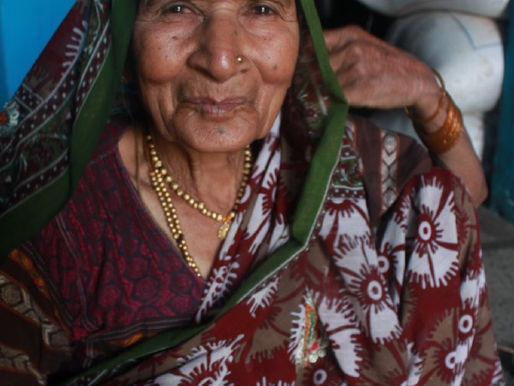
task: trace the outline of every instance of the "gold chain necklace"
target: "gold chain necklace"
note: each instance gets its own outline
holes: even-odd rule
[[[151,182],[153,187],[156,192],[164,212],[167,224],[177,245],[181,251],[187,263],[200,278],[201,276],[200,271],[196,263],[189,252],[181,227],[179,219],[171,199],[171,194],[166,186],[166,182],[174,192],[188,203],[192,207],[196,209],[202,214],[222,223],[218,231],[218,238],[222,240],[225,238],[234,217],[248,181],[251,168],[251,152],[248,145],[245,149],[245,158],[242,182],[237,195],[235,203],[230,213],[225,216],[206,208],[204,203],[196,200],[189,194],[184,192],[168,173],[157,152],[151,135],[147,135],[147,139],[153,170],[149,173]]]
[[[225,216],[217,212],[208,209],[203,202],[195,200],[191,195],[183,191],[177,182],[168,174],[166,177],[166,181],[168,185],[176,195],[184,200],[192,207],[205,216],[222,223],[218,230],[218,237],[220,240],[224,240],[230,227],[232,221],[235,216],[237,208],[244,193],[248,181],[251,168],[251,152],[249,147],[245,147],[245,157],[242,181],[236,197],[236,199],[233,207],[229,214]]]

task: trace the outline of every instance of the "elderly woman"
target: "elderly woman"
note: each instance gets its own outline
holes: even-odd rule
[[[334,384],[489,384],[502,381],[492,334],[474,208],[464,187],[450,172],[432,167],[430,159],[413,141],[380,130],[360,119],[346,119],[347,106],[330,66],[312,1],[274,0],[155,0],[98,2],[79,0],[17,94],[2,131],[3,190],[2,248],[11,251],[2,264],[0,295],[3,328],[0,337],[2,380],[8,384],[44,384],[59,381],[80,384]],[[443,154],[461,145],[463,128],[458,110],[421,64],[425,75],[421,87],[401,99],[424,129],[426,142]],[[128,85],[114,98],[123,70],[125,82],[137,84],[135,92]],[[124,60],[132,33],[129,60]],[[310,60],[310,44],[317,60]]]

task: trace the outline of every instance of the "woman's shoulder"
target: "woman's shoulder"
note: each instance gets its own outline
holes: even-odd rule
[[[129,219],[125,216],[120,215],[127,212],[126,208],[138,208],[133,189],[131,189],[130,180],[120,158],[117,145],[120,137],[126,129],[121,121],[111,121],[106,126],[93,155],[70,198],[56,216],[30,240],[48,256],[52,256],[58,250],[61,257],[66,253],[72,260],[75,256],[100,255],[107,238],[113,235],[119,226],[123,226],[125,222],[112,219],[118,215],[125,220]],[[64,249],[69,251],[65,253]]]
[[[404,187],[412,177],[430,171],[433,165],[428,152],[411,137],[380,128],[370,121],[364,118],[352,115],[347,121],[347,125],[345,139],[350,142],[359,162],[363,181],[366,191],[371,220],[377,220],[396,200]]]
[[[364,161],[364,165],[371,169],[373,165],[379,164],[381,166],[385,163],[388,165],[395,163],[400,167],[399,171],[408,176],[414,174],[427,170],[432,166],[432,162],[427,150],[413,138],[409,136],[379,127],[370,120],[359,116],[350,116],[347,122],[347,130],[355,149],[360,157]]]
[[[454,205],[468,212],[473,212],[472,201],[466,188],[462,181],[449,170],[435,165],[426,149],[411,137],[383,129],[366,119],[352,116],[347,123],[347,136],[351,142],[360,163],[361,173],[366,192],[368,206],[372,223],[376,223],[390,208],[403,199],[414,199],[429,205],[429,201],[434,198],[431,193],[437,192],[436,197],[440,197],[443,191],[455,201]]]

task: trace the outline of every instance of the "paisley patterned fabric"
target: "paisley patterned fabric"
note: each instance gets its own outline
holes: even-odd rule
[[[63,203],[47,212],[34,235],[23,234],[24,244],[11,252],[0,267],[0,317],[7,327],[0,331],[0,375],[8,384],[64,384],[157,385],[235,384],[256,385],[331,385],[502,384],[502,377],[493,337],[475,212],[463,185],[448,171],[432,168],[429,157],[411,140],[381,130],[358,118],[345,121],[347,108],[331,73],[311,0],[300,1],[319,64],[301,61],[281,114],[268,137],[253,146],[255,164],[237,214],[206,281],[196,278],[144,209],[117,155],[117,139],[127,124],[113,120],[107,125],[95,121],[106,114],[117,85],[101,82],[108,59],[98,66],[79,65],[80,79],[92,78],[90,91],[74,93],[66,116],[73,125],[57,125],[68,137],[54,154],[66,154],[66,189],[62,190]],[[119,1],[80,1],[63,25],[85,26],[89,38],[106,47],[105,55],[117,50],[115,34],[104,41],[92,26],[113,25],[135,4],[119,7]],[[16,191],[24,179],[3,168],[15,183],[6,189],[6,218],[18,208],[33,216],[32,198],[47,193],[59,178],[17,200]],[[22,111],[10,110],[2,129],[11,142],[26,118]],[[84,150],[78,158],[72,143],[88,136]],[[89,110],[90,126],[82,115],[89,103],[104,112]],[[94,154],[95,135],[104,133]],[[80,127],[90,127],[91,135],[81,132]],[[107,99],[95,99],[95,89]],[[37,176],[44,166],[32,169]],[[123,31],[131,29],[125,20]]]
[[[118,87],[131,34],[131,27],[135,12],[135,2],[95,0],[78,0],[32,68],[13,97],[0,112],[0,254],[3,258],[6,253],[36,232],[54,216],[70,196],[91,156],[110,111],[110,107]]]

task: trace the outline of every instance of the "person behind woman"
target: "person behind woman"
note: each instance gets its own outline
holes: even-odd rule
[[[16,96],[8,124],[2,127],[3,203],[2,240],[2,249],[11,251],[1,265],[0,312],[5,327],[0,334],[2,379],[11,384],[43,384],[68,378],[67,383],[238,384],[445,384],[501,382],[501,372],[493,339],[474,210],[465,188],[449,171],[432,167],[428,155],[410,139],[382,131],[362,119],[346,118],[348,106],[331,69],[312,1],[156,0],[98,2],[82,0],[76,4]],[[444,153],[461,139],[463,127],[458,110],[427,74],[420,83],[411,77],[412,94],[401,100],[437,134],[426,139]],[[109,110],[124,66],[126,77],[137,85],[135,93],[124,92],[124,109]],[[317,61],[313,62],[305,47],[310,36]],[[124,62],[131,35],[131,53]]]

